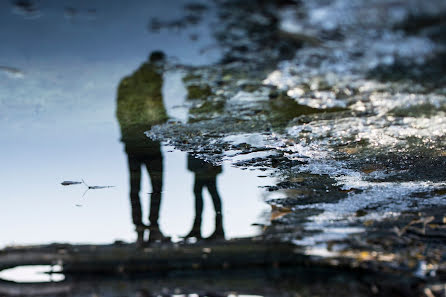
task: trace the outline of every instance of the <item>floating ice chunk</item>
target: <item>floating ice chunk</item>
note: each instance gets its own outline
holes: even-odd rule
[[[254,147],[259,147],[261,148],[266,146],[270,144],[271,143],[267,140],[267,136],[259,133],[246,133],[248,134],[243,134],[231,135],[224,137],[223,141],[232,143],[233,145],[237,145],[245,143],[250,145]]]
[[[293,88],[287,91],[287,95],[293,98],[298,98],[304,95],[305,93],[305,92],[302,88],[298,87],[294,88]]]
[[[360,227],[329,227],[327,228],[323,228],[321,233],[315,235],[309,236],[299,240],[292,240],[293,244],[297,245],[310,246],[318,245],[319,243],[334,240],[340,240],[345,238],[352,234],[360,233],[365,231],[365,229]],[[312,251],[315,252],[315,250]],[[318,228],[313,228],[316,229]]]
[[[267,151],[258,151],[260,152],[255,152],[247,154],[240,154],[236,156],[231,158],[231,162],[234,163],[246,161],[259,158],[266,158],[268,157],[277,155],[277,152]]]
[[[333,108],[337,107],[340,108],[346,108],[346,102],[333,98],[330,97],[332,96],[321,96],[318,98],[306,98],[308,97],[301,98],[297,98],[296,100],[299,104],[303,105],[307,105],[307,106],[320,109]]]
[[[242,91],[240,91],[228,101],[231,103],[235,103],[252,102],[268,99],[264,96],[259,95],[261,94],[255,94],[248,92]]]

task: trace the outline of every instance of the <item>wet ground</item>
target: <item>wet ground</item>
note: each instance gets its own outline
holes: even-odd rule
[[[334,296],[332,290],[357,296],[444,296],[445,268],[446,156],[445,152],[446,110],[445,52],[446,6],[442,1],[310,1],[231,1],[195,2],[171,0],[162,3],[137,1],[130,4],[96,1],[65,3],[54,1],[16,1],[1,3],[2,53],[0,60],[0,131],[3,141],[2,197],[2,230],[0,243],[6,256],[20,246],[59,243],[99,245],[114,243],[140,247],[223,243],[240,237],[292,245],[293,254],[306,257],[306,264],[290,273],[258,269],[242,271],[241,285],[219,270],[215,272],[216,283],[212,286],[199,275],[182,276],[179,282],[194,279],[193,286],[177,283],[171,274],[163,285],[154,285],[152,277],[127,277],[122,292],[108,284],[111,280],[95,276],[93,283],[69,275],[58,293],[84,297],[93,292],[101,296],[139,295],[228,296],[239,294],[269,296]],[[144,287],[157,287],[145,293]],[[69,290],[76,283],[79,291]],[[358,269],[362,277],[353,277]],[[314,275],[306,281],[305,274]]]

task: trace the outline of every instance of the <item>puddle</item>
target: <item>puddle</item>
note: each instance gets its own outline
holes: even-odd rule
[[[0,133],[8,139],[4,153],[16,156],[6,160],[2,178],[9,181],[3,191],[7,199],[2,202],[3,207],[12,210],[0,218],[2,222],[24,222],[13,224],[12,228],[2,231],[1,246],[58,242],[81,243],[109,243],[122,240],[134,243],[138,238],[136,229],[149,223],[149,216],[158,223],[161,233],[175,242],[179,241],[193,229],[193,222],[201,216],[195,216],[195,203],[194,184],[202,184],[202,199],[201,234],[205,239],[214,233],[216,216],[215,205],[206,182],[194,181],[198,178],[207,181],[206,172],[202,173],[189,169],[192,155],[155,142],[146,146],[147,153],[141,154],[138,145],[134,146],[132,141],[149,141],[143,132],[150,129],[151,120],[140,130],[127,130],[127,117],[133,112],[132,107],[120,106],[116,94],[119,84],[110,85],[115,79],[99,76],[95,77],[101,82],[89,96],[98,96],[95,103],[84,105],[83,100],[74,99],[68,94],[63,94],[64,101],[50,95],[43,104],[41,114],[28,114],[27,108],[33,109],[34,101],[24,104],[16,100],[13,106],[2,100],[6,117]],[[275,178],[257,178],[263,171],[242,171],[225,162],[217,171],[213,181],[222,209],[217,211],[222,231],[226,239],[259,235],[262,231],[257,225],[265,225],[270,207],[264,202],[267,192],[259,187],[275,184]],[[161,116],[150,114],[145,117],[155,117],[155,122],[166,119],[187,123],[191,107],[183,81],[184,71],[172,69],[159,76],[160,98],[159,112]],[[133,177],[134,185],[129,182],[130,166],[127,159],[131,154],[134,166],[143,169]],[[122,125],[124,141],[130,141],[127,152],[120,141],[119,120]],[[36,90],[36,97],[46,97],[47,90],[39,86]],[[157,204],[150,204],[151,198],[161,188]],[[76,98],[88,90],[80,88],[74,92]],[[134,194],[130,195],[136,188],[140,182],[139,198]],[[33,233],[28,232],[28,221],[33,221]],[[40,168],[37,177],[28,168]],[[38,78],[30,77],[33,86],[39,84]],[[21,186],[21,180],[28,180],[27,187]],[[4,94],[14,95],[15,91],[11,89]],[[21,105],[24,109],[16,109],[15,105]],[[132,75],[132,70],[121,75]],[[199,166],[208,166],[198,160]],[[155,188],[151,186],[152,174]],[[101,112],[94,106],[101,106]]]
[[[444,272],[445,179],[446,97],[444,86],[444,3],[438,0],[428,4],[417,0],[407,3],[378,1],[314,1],[306,3],[293,1],[165,1],[156,4],[140,0],[128,4],[96,0],[88,2],[14,1],[0,3],[0,39],[3,43],[0,65],[0,136],[2,140],[2,194],[0,223],[7,227],[1,231],[0,247],[14,246],[14,252],[31,245],[67,253],[67,246],[83,249],[139,249],[150,254],[152,245],[176,249],[226,239],[227,245],[241,238],[289,243],[299,256],[320,256],[324,264],[377,271],[403,271],[412,276],[442,279]],[[240,286],[211,284],[221,296],[295,296],[319,295],[292,290],[264,290],[260,283],[247,281]],[[165,296],[205,296],[206,280],[191,289],[184,285],[180,291],[171,283],[156,287],[156,293]],[[40,265],[1,272],[18,276],[47,276]],[[83,287],[75,296],[107,295],[94,290],[95,284],[83,281]],[[126,295],[151,296],[129,280]],[[358,286],[365,292],[383,293],[373,281]],[[441,295],[432,287],[426,287],[425,296]],[[111,284],[106,279],[98,279],[99,287]],[[13,252],[5,248],[5,257]]]
[[[62,160],[63,168],[56,164],[47,164],[43,175],[32,180],[29,188],[11,185],[4,189],[11,199],[4,201],[4,205],[13,210],[9,215],[5,214],[1,220],[18,222],[33,221],[34,232],[30,234],[26,232],[27,224],[12,224],[16,227],[2,231],[2,245],[51,242],[55,241],[78,243],[109,243],[116,240],[135,241],[135,236],[131,213],[131,205],[129,197],[128,170],[121,144],[117,141],[111,143],[105,154],[95,149],[84,151],[83,144],[79,143],[78,148],[72,147],[73,152],[69,159],[76,161]],[[252,223],[265,223],[264,215],[271,209],[264,201],[266,193],[260,186],[270,186],[276,181],[271,177],[260,179],[256,176],[265,172],[257,171],[243,171],[225,163],[221,168],[216,180],[217,189],[221,198],[224,226],[226,238],[252,236],[260,233],[259,227],[252,227]],[[194,218],[194,173],[188,169],[188,154],[163,146],[161,150],[164,165],[162,198],[159,216],[160,227],[164,234],[172,237],[172,241],[177,241],[189,232]],[[205,238],[213,233],[215,212],[209,192],[204,186],[203,191],[204,204],[202,232]],[[142,220],[147,223],[151,188],[149,175],[143,169],[141,179],[140,199],[142,204]],[[13,166],[15,172],[21,172],[24,179],[26,175],[26,163],[18,160],[9,160],[8,166]],[[56,154],[59,148],[45,148],[43,154],[33,153],[25,158],[36,158]],[[98,188],[90,191],[85,185],[71,183],[84,179],[91,188],[100,185],[114,184],[113,188]],[[34,199],[28,202],[25,197],[32,193]],[[69,186],[60,185],[62,181],[69,182]],[[59,174],[55,175],[51,174],[52,169]],[[22,207],[25,200],[28,206]],[[42,160],[35,165],[44,164]],[[38,211],[27,211],[34,208]],[[18,234],[26,235],[21,238]]]

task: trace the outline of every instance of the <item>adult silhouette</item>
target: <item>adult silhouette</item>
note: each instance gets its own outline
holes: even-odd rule
[[[132,213],[132,218],[137,234],[137,245],[144,245],[144,231],[148,228],[150,232],[148,242],[163,241],[167,239],[161,232],[158,224],[163,182],[163,158],[160,142],[149,139],[144,133],[154,125],[163,123],[168,119],[162,96],[163,72],[165,61],[165,55],[159,51],[153,51],[149,57],[149,61],[144,63],[131,75],[124,78],[119,84],[117,98],[117,117],[121,131],[121,140],[125,146],[125,151],[127,155],[130,180],[130,198]],[[144,166],[150,178],[152,189],[150,199],[149,228],[143,223],[141,204],[139,195],[141,180],[141,173]]]

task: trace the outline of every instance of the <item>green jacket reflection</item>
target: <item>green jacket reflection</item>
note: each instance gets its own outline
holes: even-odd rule
[[[168,117],[163,103],[162,92],[163,77],[162,76],[162,67],[150,63],[144,63],[141,67],[130,76],[124,78],[120,83],[118,88],[117,103],[117,116],[121,129],[121,141],[128,145],[137,145],[148,138],[143,133],[149,130],[153,125],[160,124],[166,121]]]

